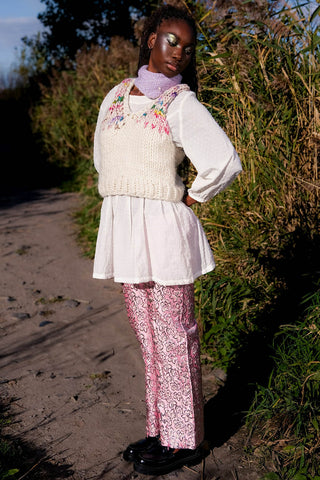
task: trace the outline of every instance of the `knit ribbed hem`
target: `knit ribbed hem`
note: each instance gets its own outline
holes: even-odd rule
[[[125,188],[120,182],[117,186],[104,184],[103,187],[100,183],[98,189],[101,197],[114,196],[128,196],[153,200],[158,200],[167,201],[175,203],[182,201],[185,189],[181,186],[177,187],[170,187],[162,188],[157,185],[148,185],[146,189],[145,186],[136,185],[132,185],[126,184]]]

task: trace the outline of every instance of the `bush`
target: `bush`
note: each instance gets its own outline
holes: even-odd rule
[[[96,122],[102,100],[109,90],[127,76],[134,76],[137,62],[138,51],[130,42],[115,36],[111,41],[109,51],[97,46],[93,46],[89,49],[84,48],[76,57],[76,69],[59,72],[57,69],[50,79],[49,85],[42,85],[42,99],[35,107],[32,113],[34,129],[34,133],[39,136],[43,151],[48,156],[50,161],[67,171],[70,180],[63,188],[81,191],[84,196],[82,207],[77,216],[80,227],[79,236],[86,254],[92,257],[98,228],[101,200],[96,189],[97,175],[93,165],[93,139]]]
[[[76,183],[85,184],[88,174],[93,174],[92,157],[93,136],[100,105],[104,97],[110,89],[127,75],[133,75],[137,59],[137,50],[131,43],[115,36],[112,40],[108,51],[98,46],[93,46],[89,49],[85,48],[77,54],[75,69],[63,71],[55,70],[51,76],[49,86],[42,86],[42,97],[40,102],[33,110],[34,133],[40,135],[42,146],[52,162],[64,167],[73,172]]]
[[[237,181],[224,193],[211,202],[195,209],[206,230],[217,261],[217,268],[214,274],[202,278],[196,283],[200,301],[199,314],[204,324],[204,347],[217,350],[216,346],[225,343],[224,337],[229,331],[234,340],[226,342],[227,353],[219,351],[217,355],[226,369],[236,358],[236,351],[243,343],[237,342],[238,332],[251,332],[262,327],[261,320],[278,308],[280,299],[289,295],[297,305],[307,292],[318,266],[316,249],[319,244],[318,226],[319,214],[318,206],[319,184],[317,147],[319,139],[319,50],[317,46],[320,30],[309,20],[302,9],[273,12],[277,2],[262,2],[252,10],[253,2],[233,2],[234,9],[228,21],[220,20],[226,12],[208,12],[202,28],[204,40],[201,51],[201,99],[232,138],[243,164],[244,170]],[[264,5],[269,14],[262,16],[258,10]],[[280,318],[279,323],[286,322],[289,318]]]
[[[306,306],[303,318],[295,325],[288,324],[282,326],[274,341],[274,369],[271,374],[267,386],[259,385],[256,392],[255,399],[250,409],[248,420],[251,427],[262,428],[264,435],[264,441],[277,457],[277,463],[283,479],[290,480],[295,473],[302,472],[312,475],[320,474],[319,465],[320,439],[320,405],[319,401],[320,389],[320,328],[319,324],[320,312],[320,281],[318,287],[313,294],[305,298],[304,302]]]

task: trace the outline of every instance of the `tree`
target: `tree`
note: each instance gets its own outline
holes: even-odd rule
[[[133,26],[134,21],[145,15],[148,16],[157,2],[150,0],[146,1],[138,0],[53,0],[41,0],[46,6],[46,10],[37,16],[47,30],[42,33],[41,40],[42,47],[46,54],[46,59],[49,64],[57,60],[63,63],[68,59],[73,60],[78,50],[85,45],[95,44],[106,47],[109,45],[110,39],[114,36],[120,36],[135,42]],[[35,38],[25,38],[24,42],[29,47],[34,48]]]

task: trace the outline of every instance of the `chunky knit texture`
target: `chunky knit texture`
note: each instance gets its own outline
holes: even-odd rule
[[[184,151],[173,143],[166,116],[167,110],[170,104],[182,90],[190,90],[186,84],[178,85],[169,89],[156,99],[147,111],[143,109],[137,113],[132,113],[129,106],[129,94],[135,79],[126,79],[120,84],[115,96],[114,100],[102,122],[100,134],[101,161],[98,186],[100,195],[104,197],[110,195],[124,195],[177,202],[182,199],[184,192],[184,185],[177,173],[177,167],[184,158]]]

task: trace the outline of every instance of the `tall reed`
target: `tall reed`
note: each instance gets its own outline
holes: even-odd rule
[[[318,340],[320,302],[317,283],[320,267],[318,252],[320,247],[319,214],[319,96],[320,90],[318,5],[309,11],[306,6],[290,9],[277,2],[234,2],[231,11],[215,10],[218,2],[199,19],[203,40],[200,50],[201,99],[233,140],[244,167],[242,175],[227,191],[206,205],[195,207],[205,227],[217,261],[215,272],[199,279],[196,283],[199,323],[203,331],[203,356],[228,370],[240,369],[243,352],[251,356],[252,364],[245,364],[257,374],[248,378],[258,383],[257,392],[248,417],[249,424],[259,432],[262,444],[268,445],[277,457],[279,478],[289,480],[299,471],[311,475],[319,474],[319,358],[320,346]],[[304,311],[305,298],[313,299],[313,306]],[[274,367],[268,379],[270,358]]]
[[[213,7],[200,24],[204,40],[200,50],[200,69],[201,99],[233,140],[244,167],[243,173],[231,188],[208,204],[195,208],[207,231],[218,265],[215,273],[199,281],[196,286],[200,301],[199,316],[203,319],[206,347],[216,351],[218,325],[224,338],[235,331],[234,341],[221,338],[221,342],[226,344],[222,355],[218,353],[218,358],[226,368],[236,356],[236,349],[242,345],[237,340],[239,331],[246,332],[256,330],[256,321],[274,302],[275,296],[288,287],[287,272],[281,270],[281,264],[290,258],[289,248],[297,248],[297,240],[310,244],[319,233],[317,223],[319,219],[318,202],[320,185],[318,168],[319,118],[319,51],[318,46],[319,30],[298,6],[295,10],[282,9],[277,13],[272,10],[266,19],[259,18],[256,10],[250,13],[251,1],[241,21],[236,10],[226,26]]]

